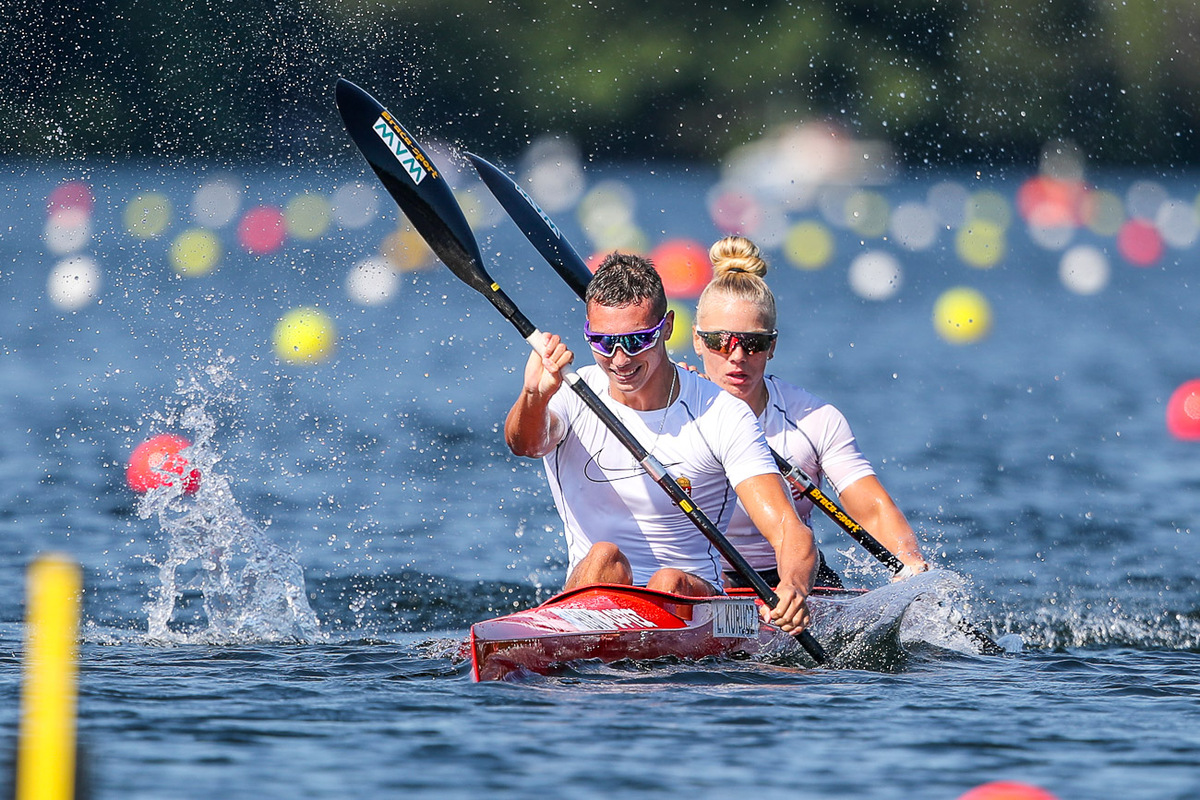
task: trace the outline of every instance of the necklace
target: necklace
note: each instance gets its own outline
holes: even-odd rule
[[[676,386],[678,382],[678,368],[672,363],[672,381],[669,389],[667,402],[663,409],[663,413],[660,420],[660,424],[653,443],[649,449],[652,453],[665,428],[665,424],[672,401]]]

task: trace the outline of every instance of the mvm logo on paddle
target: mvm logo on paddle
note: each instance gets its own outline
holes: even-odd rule
[[[415,184],[420,184],[427,174],[433,174],[436,178],[436,173],[431,164],[416,144],[396,121],[391,117],[390,113],[385,110],[373,126],[374,131],[393,154]]]

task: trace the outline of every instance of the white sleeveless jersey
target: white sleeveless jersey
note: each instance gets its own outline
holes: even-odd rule
[[[769,395],[767,406],[759,420],[771,448],[797,466],[819,486],[826,478],[838,494],[858,479],[875,474],[871,465],[859,450],[849,424],[841,412],[817,396],[772,376],[765,376]],[[775,553],[772,546],[754,527],[745,509],[738,505],[728,528],[727,538],[757,571],[776,567]],[[789,486],[798,512],[805,523],[811,525],[812,502],[795,488]]]
[[[721,559],[717,550],[565,383],[551,400],[550,411],[568,423],[566,435],[543,461],[557,508],[563,518],[571,571],[597,541],[616,544],[631,562],[634,583],[644,585],[658,568],[678,568],[721,587]],[[645,447],[690,494],[695,504],[724,532],[738,504],[733,487],[751,476],[778,473],[760,428],[748,406],[705,379],[676,366],[681,393],[669,407],[641,413],[610,398],[607,376],[599,367],[590,364],[577,372]]]

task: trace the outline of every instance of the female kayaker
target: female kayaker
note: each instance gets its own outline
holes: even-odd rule
[[[929,569],[910,525],[859,450],[846,418],[832,405],[805,390],[766,373],[767,362],[774,356],[777,336],[775,297],[763,278],[768,268],[756,245],[742,236],[730,236],[716,242],[709,250],[715,276],[699,297],[692,340],[707,377],[749,405],[764,429],[770,446],[809,476],[818,486],[827,478],[847,512],[906,565],[897,577],[906,577]],[[769,583],[774,578],[774,551],[740,506],[734,513],[726,536]],[[840,578],[821,559],[816,584],[841,586]],[[813,503],[794,490],[797,508],[804,523],[809,524]],[[727,586],[740,585],[736,574],[725,573]]]

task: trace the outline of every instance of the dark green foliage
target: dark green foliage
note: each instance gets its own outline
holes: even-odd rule
[[[0,42],[6,80],[0,102],[0,154],[57,157],[138,155],[311,161],[350,153],[332,107],[332,86],[339,75],[366,87],[420,131],[423,127],[487,152],[506,156],[546,130],[571,133],[592,157],[677,157],[710,160],[776,126],[815,118],[833,120],[855,135],[890,140],[900,158],[914,164],[1028,163],[1047,139],[1071,139],[1096,161],[1173,165],[1200,162],[1197,143],[1200,10],[1184,0],[948,2],[933,0],[733,0],[717,7],[673,0],[563,3],[558,0],[184,0],[115,0],[67,4],[32,0],[9,0]]]

